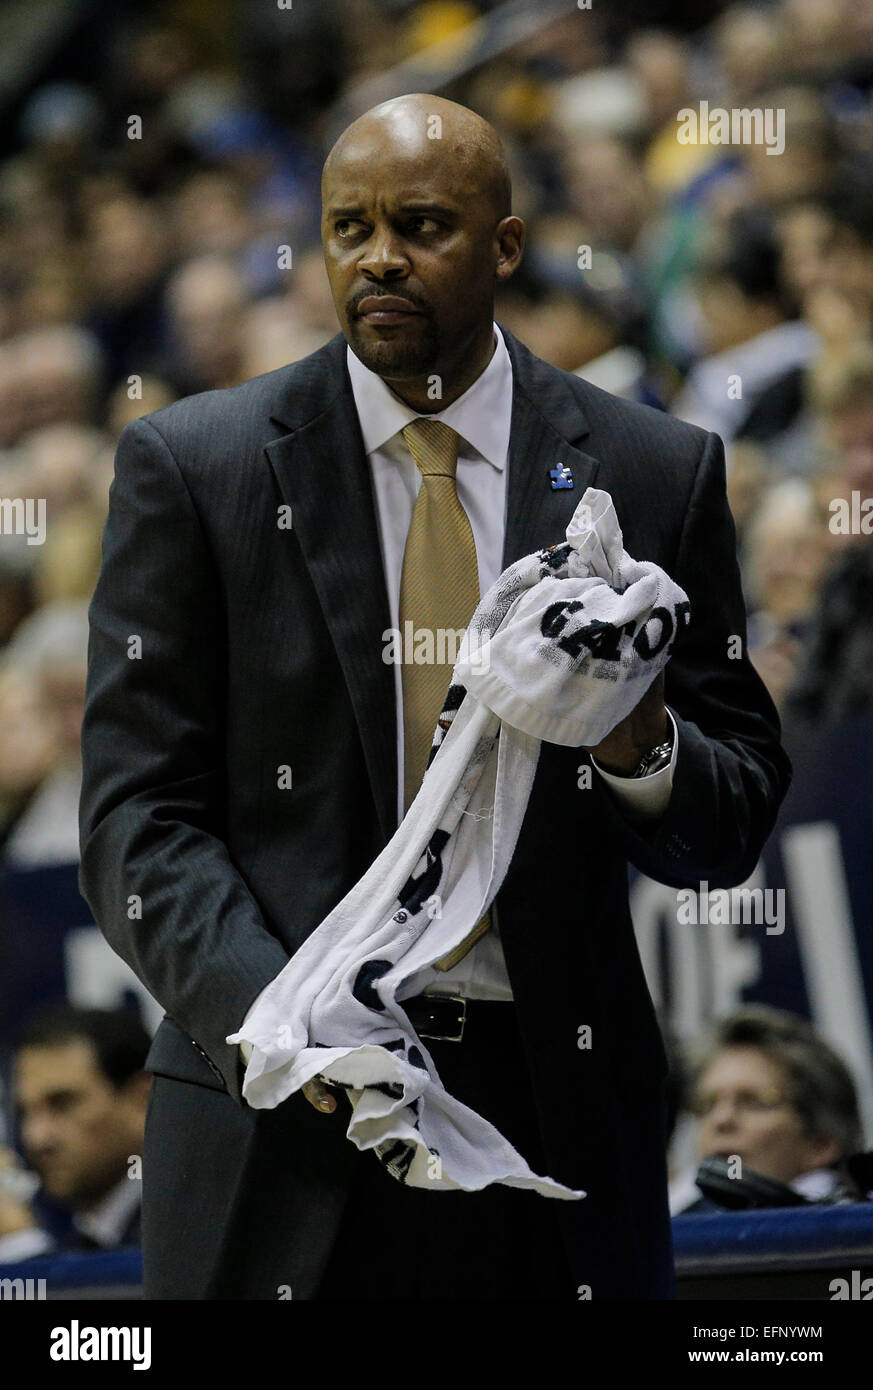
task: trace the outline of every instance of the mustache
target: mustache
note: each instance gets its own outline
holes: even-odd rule
[[[359,305],[366,299],[373,298],[400,298],[407,301],[417,310],[423,314],[430,314],[429,306],[425,303],[415,294],[410,292],[406,289],[395,289],[387,288],[381,291],[377,291],[371,288],[364,288],[351,297],[347,303],[347,309],[350,314],[357,315]]]

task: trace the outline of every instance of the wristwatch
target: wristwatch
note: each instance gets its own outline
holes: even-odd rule
[[[661,770],[669,765],[672,756],[673,744],[672,738],[655,746],[645,754],[631,775],[635,779],[644,777]]]

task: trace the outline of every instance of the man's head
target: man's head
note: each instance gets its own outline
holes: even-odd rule
[[[505,157],[495,129],[471,110],[435,95],[413,94],[390,100],[365,113],[343,132],[327,156],[322,177],[322,240],[327,272],[342,331],[362,363],[391,383],[414,383],[436,374],[443,380],[443,406],[448,396],[475,364],[474,378],[491,356],[494,283],[511,275],[521,257],[524,231],[520,219],[510,216],[510,181]]]
[[[135,1013],[124,1010],[111,1011],[63,1006],[33,1020],[21,1036],[15,1055],[14,1090],[23,1146],[48,1195],[74,1210],[88,1209],[125,1176],[129,1156],[141,1153],[150,1077],[143,1069],[150,1039]]]
[[[835,450],[837,467],[847,491],[859,490],[864,498],[873,496],[873,348],[865,343],[859,345],[842,358],[829,365],[822,364],[813,377],[812,402],[824,421],[827,438]]]
[[[868,329],[873,319],[873,194],[868,176],[859,178],[856,173],[851,180],[840,180],[826,199],[826,207],[831,219],[831,231],[825,250],[822,269],[824,282],[862,312]]]
[[[750,1006],[718,1022],[693,1066],[692,1107],[699,1118],[698,1143],[700,1157],[739,1155],[745,1168],[788,1184],[803,1173],[833,1164],[861,1148],[862,1139],[855,1086],[844,1063],[804,1020],[765,1006]]]
[[[726,231],[722,242],[712,253],[701,269],[698,279],[697,295],[704,320],[707,351],[719,353],[742,344],[785,321],[793,315],[795,307],[782,279],[780,246],[768,219],[744,212],[735,216]]]

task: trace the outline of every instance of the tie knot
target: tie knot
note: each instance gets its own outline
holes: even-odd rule
[[[418,418],[402,429],[402,435],[419,469],[423,476],[441,475],[455,478],[458,456],[459,435],[454,429],[440,421],[423,418]]]

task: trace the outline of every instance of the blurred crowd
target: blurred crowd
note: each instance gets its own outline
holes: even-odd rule
[[[873,0],[799,0],[628,6],[623,21],[600,7],[513,5],[524,20],[508,40],[497,0],[326,0],[285,10],[270,0],[170,3],[97,6],[99,24],[71,36],[67,58],[22,96],[0,164],[0,865],[29,866],[75,862],[89,598],[96,580],[116,442],[125,424],[188,393],[234,385],[312,353],[338,331],[318,241],[320,164],[340,129],[368,106],[405,90],[434,90],[474,108],[498,127],[511,161],[515,212],[527,221],[523,269],[499,291],[497,318],[547,362],[721,434],[748,609],[750,653],[784,716],[819,726],[865,712],[873,702],[873,500],[873,353]],[[721,1021],[696,1058],[675,1069],[698,1139],[693,1169],[674,1175],[674,1210],[717,1204],[724,1165],[740,1156],[755,1174],[818,1201],[868,1189],[844,1161],[863,1146],[856,1095],[843,1063],[799,1020],[754,1008]],[[140,1151],[146,1035],[95,1013],[44,1018],[19,1047],[16,1091],[24,1148],[46,1191],[75,1214],[74,1244],[135,1239],[128,1158]],[[700,107],[784,111],[785,152],[759,144],[681,143],[678,115]],[[0,1193],[0,1233],[22,1254],[53,1248],[23,1194]],[[695,1181],[698,1160],[710,1160],[703,1189]],[[731,1189],[756,1203],[755,1182]]]
[[[515,210],[529,226],[525,265],[499,294],[498,319],[549,362],[718,432],[727,444],[728,480],[748,603],[751,653],[780,708],[818,722],[863,711],[873,693],[873,551],[861,506],[873,490],[873,0],[782,0],[700,8],[705,27],[643,27],[641,13],[624,25],[572,6],[474,62],[502,7],[456,0],[338,0],[286,10],[264,2],[213,7],[182,1],[101,11],[100,39],[80,34],[63,75],[36,85],[19,107],[14,145],[0,165],[0,842],[5,862],[21,865],[75,860],[78,743],[85,665],[87,604],[98,568],[115,441],[126,422],[191,392],[235,384],[313,352],[337,331],[319,247],[319,168],[333,137],[362,109],[415,79],[473,107],[497,125],[511,158]],[[678,112],[710,106],[784,111],[785,152],[759,144],[681,143]]]

